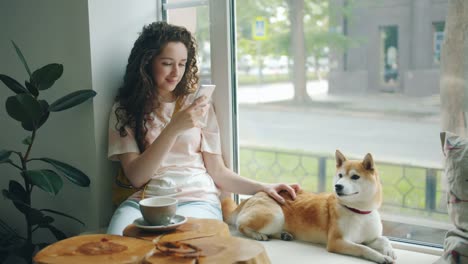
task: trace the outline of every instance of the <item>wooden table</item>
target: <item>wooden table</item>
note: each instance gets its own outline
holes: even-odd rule
[[[269,264],[270,262],[263,245],[253,240],[230,236],[229,229],[225,223],[217,220],[188,218],[187,222],[183,224],[174,230],[162,232],[150,232],[141,230],[131,223],[124,231],[124,236],[97,234],[76,236],[59,241],[39,251],[34,258],[35,263],[41,264],[76,263],[98,263],[102,264],[125,263],[153,263],[164,264],[169,263],[192,264],[211,264],[238,263]]]

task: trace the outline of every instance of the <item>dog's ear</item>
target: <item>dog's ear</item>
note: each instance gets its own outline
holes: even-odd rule
[[[371,154],[369,152],[364,158],[363,163],[362,161],[363,167],[367,170],[374,170],[374,162]]]
[[[335,154],[336,160],[336,166],[337,168],[342,166],[343,163],[347,160],[345,156],[338,150],[337,149]]]

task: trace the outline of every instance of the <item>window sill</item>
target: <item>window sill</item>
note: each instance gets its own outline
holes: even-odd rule
[[[391,241],[391,243],[394,249],[404,250],[406,251],[424,254],[433,255],[438,257],[442,256],[443,252],[443,248],[438,248],[426,246],[417,245],[413,244],[395,241]]]
[[[311,263],[311,261],[315,263],[347,263],[351,264],[368,263],[372,263],[372,262],[359,258],[338,254],[328,252],[324,246],[297,241],[285,241],[273,239],[269,241],[258,242],[264,246],[272,264],[295,263]],[[427,263],[433,263],[439,258],[442,253],[442,249],[433,248],[392,241],[392,245],[396,251],[397,259],[397,263],[402,264]],[[230,231],[233,236],[243,237],[234,227],[230,226]]]

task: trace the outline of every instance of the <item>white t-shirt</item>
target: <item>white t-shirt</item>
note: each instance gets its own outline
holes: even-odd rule
[[[207,152],[215,154],[221,154],[221,149],[219,129],[214,110],[211,104],[206,117],[206,126],[201,129],[196,127],[188,130],[176,138],[176,141],[159,168],[154,174],[144,190],[144,198],[155,196],[167,195],[177,198],[179,202],[196,201],[206,201],[219,204],[219,191],[205,167],[202,155],[202,152]],[[115,110],[119,104],[115,103],[111,110],[109,121],[109,135],[108,156],[109,160],[118,161],[117,155],[131,152],[140,153],[137,143],[135,139],[133,130],[127,126],[125,128],[127,132],[127,136],[121,137],[116,127],[117,119],[115,115]],[[162,102],[158,110],[159,114],[152,113],[147,120],[146,126],[148,130],[145,141],[151,144],[159,135],[169,121],[175,108],[175,102],[169,103]],[[138,191],[128,199],[140,200],[142,196],[142,191]],[[184,102],[191,102],[192,93]],[[168,193],[167,190],[173,191],[175,189],[174,193]],[[189,105],[186,105],[181,108],[183,109]]]

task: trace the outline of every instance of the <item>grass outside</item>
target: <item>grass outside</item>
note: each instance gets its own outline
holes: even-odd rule
[[[381,210],[394,214],[403,214],[409,217],[429,217],[433,220],[445,222],[449,221],[448,215],[446,209],[445,196],[442,184],[442,170],[437,170],[436,175],[437,181],[435,203],[435,210],[426,210],[426,177],[427,169],[422,167],[412,167],[396,164],[389,164],[376,162],[376,166],[378,170],[383,186],[383,196],[384,204]],[[316,155],[308,153],[297,153],[274,149],[259,149],[255,148],[241,147],[240,152],[240,172],[242,176],[264,182],[272,183],[277,182],[296,183],[300,183],[303,189],[310,192],[319,192],[319,159],[320,155]],[[325,184],[327,192],[333,192],[333,187],[332,180],[335,173],[335,158],[331,156],[327,157],[326,158],[326,169]]]

